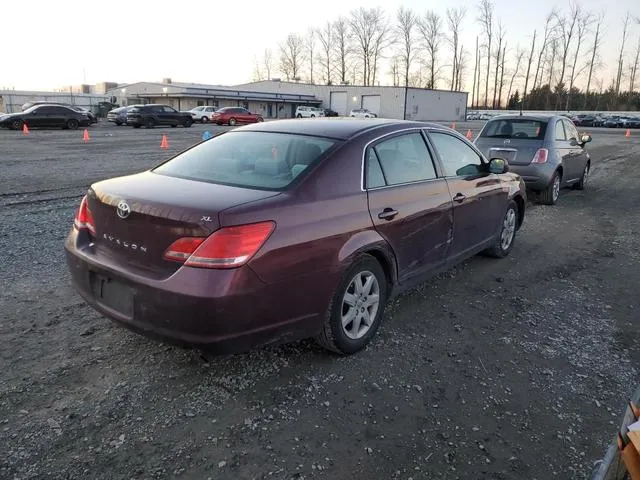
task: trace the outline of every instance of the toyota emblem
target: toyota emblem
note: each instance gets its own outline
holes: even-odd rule
[[[125,219],[130,215],[131,211],[130,207],[127,203],[126,201],[122,200],[118,203],[117,208],[117,214],[119,218],[124,219]]]

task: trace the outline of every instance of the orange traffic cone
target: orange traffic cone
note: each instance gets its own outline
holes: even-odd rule
[[[168,149],[168,140],[166,135],[163,135],[161,145],[161,149]]]
[[[451,129],[455,129],[454,130],[456,129],[456,124],[454,121],[451,125]]]
[[[26,123],[24,123],[23,126],[23,133],[24,135],[28,135],[29,134],[29,130]]]
[[[90,137],[89,134],[88,129],[85,129],[83,135],[83,140],[85,143],[89,141]]]
[[[473,136],[471,129],[468,129],[467,133],[466,134],[466,138],[470,140],[474,137]]]
[[[630,129],[627,129],[625,135],[625,137],[629,137],[631,136],[631,132]]]

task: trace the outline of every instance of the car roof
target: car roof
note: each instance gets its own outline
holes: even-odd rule
[[[499,115],[491,118],[489,121],[498,120],[503,120],[508,119],[515,120],[519,119],[524,120],[547,121],[556,118],[567,118],[556,115],[550,114],[526,114],[522,115],[516,114],[506,114],[504,115]]]
[[[361,133],[388,126],[427,128],[444,129],[445,127],[432,123],[386,119],[370,119],[366,120],[350,118],[330,118],[323,117],[310,119],[292,119],[278,120],[247,125],[238,130],[296,134],[320,136],[344,140],[351,138]]]

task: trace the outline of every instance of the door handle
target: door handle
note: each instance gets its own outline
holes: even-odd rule
[[[463,202],[466,198],[466,196],[460,193],[458,193],[453,197],[453,201],[459,203]]]
[[[398,211],[394,209],[390,208],[385,208],[383,211],[378,214],[378,218],[384,220],[392,220],[398,213]]]

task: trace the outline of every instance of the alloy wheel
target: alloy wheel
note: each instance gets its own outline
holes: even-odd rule
[[[362,338],[369,330],[376,320],[380,304],[380,287],[376,277],[371,271],[362,271],[354,276],[348,285],[342,300],[342,327],[345,334],[349,339],[356,340]]]

